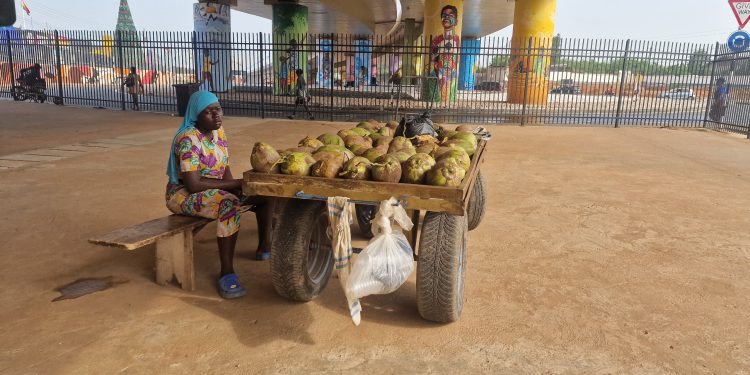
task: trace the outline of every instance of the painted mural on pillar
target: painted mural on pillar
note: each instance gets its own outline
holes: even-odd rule
[[[227,92],[232,86],[231,73],[231,29],[230,6],[216,3],[198,3],[194,5],[194,28],[196,32],[195,48],[196,76],[200,83],[202,89],[217,92]]]
[[[274,85],[274,93],[278,95],[291,95],[297,79],[296,70],[303,69],[303,76],[307,76],[307,54],[304,47],[308,30],[308,8],[299,4],[287,3],[273,4],[273,15],[272,24],[274,49],[273,54],[274,71],[276,72],[277,79]]]
[[[425,68],[427,75],[437,79],[426,82],[423,94],[429,100],[440,102],[451,102],[456,100],[456,94],[458,78],[458,65],[461,45],[461,18],[463,7],[463,1],[449,3],[433,1],[425,3],[425,34],[430,36],[430,56]],[[430,7],[440,6],[439,17],[427,17]]]
[[[318,85],[321,87],[330,87],[332,80],[332,74],[331,70],[332,64],[332,40],[328,39],[320,39],[319,44],[320,53],[318,57],[317,75]]]

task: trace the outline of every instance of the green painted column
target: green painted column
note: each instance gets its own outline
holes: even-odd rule
[[[280,95],[287,94],[293,94],[293,89],[296,82],[296,69],[302,69],[304,78],[307,78],[307,54],[305,44],[309,43],[308,38],[308,7],[293,3],[277,3],[273,5],[272,28],[272,39],[274,47],[273,56],[273,63],[275,75],[274,94]]]

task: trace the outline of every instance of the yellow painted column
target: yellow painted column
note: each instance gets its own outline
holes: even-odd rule
[[[526,104],[546,104],[548,97],[550,56],[554,34],[554,21],[556,10],[556,0],[516,0],[513,29],[512,46],[512,51],[509,68],[508,103],[524,103],[524,91],[527,91],[526,98]],[[533,39],[530,46],[530,37]]]
[[[428,80],[423,87],[423,97],[426,101],[445,102],[452,102],[456,100],[456,94],[459,72],[460,46],[464,0],[424,0],[424,18],[423,35],[425,43],[430,45],[427,61],[424,61],[424,76],[438,78]]]

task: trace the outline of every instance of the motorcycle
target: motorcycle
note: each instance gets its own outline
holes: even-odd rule
[[[11,89],[11,96],[16,101],[21,101],[30,100],[39,103],[43,103],[47,100],[46,87],[46,83],[42,80],[32,83],[30,83],[20,77],[17,81],[18,84],[13,86]]]

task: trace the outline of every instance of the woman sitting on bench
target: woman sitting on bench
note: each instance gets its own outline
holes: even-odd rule
[[[270,203],[259,197],[248,197],[241,199],[241,179],[234,179],[229,166],[229,154],[228,145],[222,125],[223,113],[217,97],[208,91],[198,91],[190,97],[183,123],[173,139],[167,170],[169,180],[166,190],[166,205],[172,213],[217,219],[217,238],[221,267],[219,282],[219,294],[224,298],[236,298],[245,295],[245,290],[239,283],[238,278],[233,269],[233,256],[239,228],[241,212],[241,205],[250,205],[255,212],[258,225],[259,241],[255,259],[264,260],[270,258],[270,228],[272,208]]]

